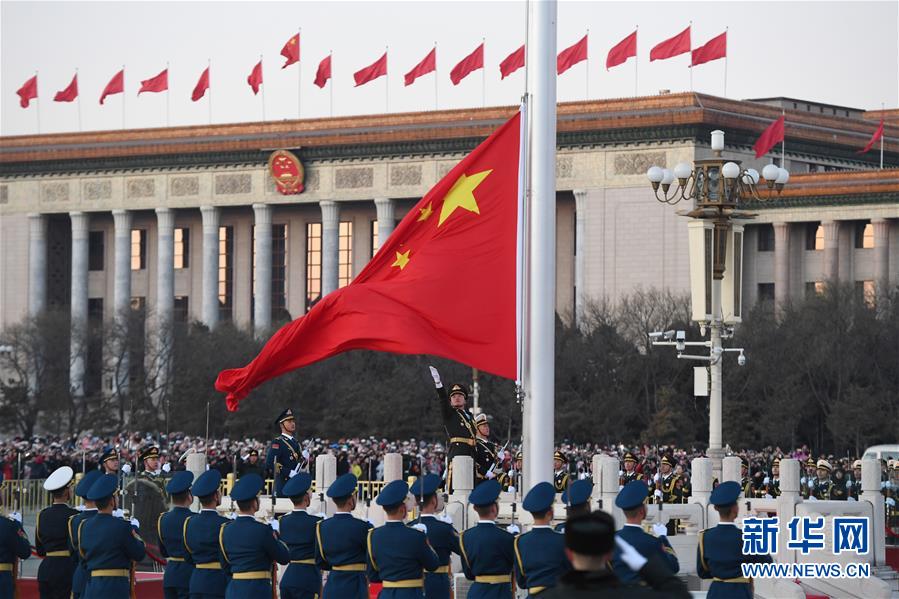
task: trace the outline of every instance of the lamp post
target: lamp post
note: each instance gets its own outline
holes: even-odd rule
[[[679,358],[708,361],[710,365],[710,423],[708,457],[712,459],[713,473],[720,481],[722,459],[724,455],[722,440],[722,356],[727,351],[740,352],[739,365],[746,364],[742,348],[723,349],[721,340],[732,335],[733,326],[742,321],[742,271],[743,221],[751,219],[756,215],[741,210],[740,203],[775,199],[789,179],[789,171],[774,164],[765,165],[761,174],[753,168],[743,169],[739,162],[723,159],[724,131],[716,130],[711,133],[712,158],[697,160],[693,164],[679,163],[671,170],[654,165],[646,173],[657,201],[673,205],[683,200],[693,200],[693,210],[678,213],[692,219],[688,222],[692,311],[692,320],[698,323],[703,337],[709,329],[709,342],[686,343],[679,337],[677,342],[654,342],[654,345],[676,345]],[[710,348],[709,356],[692,356],[681,353],[687,345],[700,345]],[[765,189],[758,186],[761,179],[765,180]]]

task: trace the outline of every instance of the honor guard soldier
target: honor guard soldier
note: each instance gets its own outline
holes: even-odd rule
[[[832,499],[832,493],[834,484],[830,477],[832,469],[831,463],[824,459],[818,459],[816,471],[817,478],[810,494],[810,500],[813,496],[816,500],[828,500]]]
[[[377,496],[376,503],[384,509],[387,519],[383,526],[369,530],[367,539],[368,553],[368,564],[375,576],[382,581],[383,589],[379,595],[379,599],[423,599],[424,570],[434,571],[441,565],[437,554],[429,545],[425,526],[421,524],[407,527],[403,522],[407,514],[406,501],[409,489],[407,483],[401,480],[396,480],[387,484]]]
[[[800,483],[800,493],[803,499],[809,499],[813,491],[816,484],[816,462],[810,455],[805,462],[805,472],[801,478]]]
[[[356,506],[356,493],[358,482],[354,475],[347,473],[337,478],[327,491],[327,496],[332,499],[336,507],[336,512],[332,517],[316,523],[316,535],[315,544],[316,562],[321,569],[331,570],[323,590],[322,599],[368,599],[368,584],[366,576],[367,563],[366,559],[368,531],[373,527],[371,523],[355,518],[352,513]]]
[[[282,489],[283,494],[293,502],[293,512],[279,517],[279,531],[280,539],[288,548],[290,555],[290,563],[281,578],[279,587],[281,599],[317,599],[321,593],[322,581],[321,571],[316,565],[314,549],[315,531],[316,525],[323,518],[307,513],[310,502],[311,475],[301,472],[289,480]]]
[[[638,461],[635,455],[631,452],[626,452],[623,459],[623,471],[620,477],[620,486],[622,487],[634,480],[643,480],[643,474],[637,471],[636,466],[637,468]]]
[[[85,562],[88,575],[88,581],[83,595],[84,599],[100,599],[125,598],[131,596],[133,589],[132,571],[133,563],[142,560],[146,553],[144,543],[131,523],[113,515],[116,505],[117,482],[114,475],[106,474],[97,479],[88,493],[87,499],[94,501],[98,509],[96,517],[81,522],[79,536],[81,557]]]
[[[750,467],[748,459],[744,456],[740,456],[741,464],[741,490],[745,498],[750,498],[755,496],[751,477],[749,475]]]
[[[38,555],[44,558],[39,567],[37,576],[41,598],[55,599],[68,599],[71,595],[72,579],[75,567],[75,563],[68,545],[68,521],[79,512],[68,505],[71,495],[71,483],[74,477],[72,468],[63,466],[54,471],[44,482],[44,489],[50,492],[53,502],[51,506],[44,509],[38,514],[35,527],[35,545]]]
[[[673,470],[675,464],[673,459],[666,454],[661,460],[660,465],[660,473],[657,487],[654,493],[658,503],[681,503],[682,489],[676,484],[678,476]],[[674,518],[667,523],[667,535],[675,535],[679,521]]]
[[[780,457],[775,457],[772,463],[770,476],[765,478],[763,481],[763,497],[767,496],[771,498],[776,498],[781,495],[779,475]]]
[[[76,495],[84,499],[83,509],[69,519],[67,527],[68,531],[69,547],[75,559],[75,567],[72,579],[72,599],[81,599],[87,583],[87,575],[86,565],[80,556],[79,534],[83,522],[97,515],[96,503],[86,498],[94,482],[104,475],[98,470],[89,470],[82,478],[76,486],[75,491]]]
[[[562,501],[566,506],[566,519],[570,519],[579,515],[590,513],[591,509],[590,501],[593,489],[593,481],[590,477],[573,482],[562,494]],[[555,526],[554,530],[561,533],[565,532],[565,521]]]
[[[470,493],[469,502],[474,508],[479,517],[479,524],[461,533],[460,544],[463,558],[462,563],[466,578],[474,581],[469,590],[468,599],[512,599],[511,582],[514,558],[514,535],[498,527],[495,522],[499,509],[497,501],[501,490],[498,481],[490,480],[480,485]]]
[[[450,564],[451,554],[461,555],[459,536],[452,524],[437,517],[440,501],[437,493],[441,480],[438,474],[427,474],[414,482],[410,490],[419,505],[421,516],[410,523],[414,525],[420,523],[426,527],[429,544],[438,556],[439,562],[438,568],[432,572],[424,572],[424,598],[429,599],[449,599],[451,583]]]
[[[236,519],[221,527],[219,534],[219,544],[222,555],[230,567],[232,579],[227,588],[226,599],[239,599],[253,597],[272,597],[276,580],[277,564],[289,564],[290,554],[287,546],[278,539],[279,522],[273,519],[268,526],[256,520],[254,516],[260,505],[258,494],[264,487],[264,480],[258,475],[250,474],[237,481],[230,494],[231,499],[237,501],[240,513]]]
[[[559,451],[556,451],[553,456],[554,478],[554,487],[556,493],[562,493],[567,489],[569,480],[568,463],[566,456]]]
[[[861,460],[855,460],[853,463],[853,469],[852,474],[849,478],[848,476],[846,485],[847,489],[848,497],[858,501],[861,490]]]
[[[276,422],[280,429],[280,435],[271,442],[266,458],[265,468],[266,472],[271,474],[274,481],[275,497],[281,497],[281,489],[288,480],[301,469],[301,462],[306,456],[293,435],[296,429],[296,423],[292,410],[288,407],[279,416]]]
[[[642,555],[647,558],[655,554],[662,558],[673,575],[679,571],[679,563],[675,553],[667,538],[667,527],[659,522],[653,525],[654,536],[645,532],[642,527],[642,522],[647,518],[646,501],[648,494],[648,487],[643,480],[629,482],[618,494],[615,501],[616,506],[623,510],[627,522],[616,535],[631,545]],[[635,585],[641,582],[641,577],[622,560],[621,551],[616,548],[612,562],[612,566],[618,579],[625,585]]]
[[[199,476],[192,486],[191,493],[199,499],[201,509],[199,513],[188,517],[184,520],[183,531],[184,544],[194,564],[194,569],[190,578],[190,599],[221,599],[225,597],[227,587],[230,579],[228,570],[223,569],[223,560],[219,543],[219,533],[222,525],[230,521],[219,514],[216,508],[221,504],[221,493],[219,489],[221,475],[218,470],[210,469]]]
[[[522,589],[527,589],[529,597],[534,597],[543,591],[556,585],[558,579],[570,566],[564,552],[564,536],[551,528],[555,495],[554,485],[547,482],[541,482],[534,486],[525,496],[522,507],[532,515],[534,523],[530,531],[515,537],[513,546],[515,555],[515,573],[518,586]]]
[[[30,543],[19,519],[0,516],[0,597],[11,598],[16,596],[15,583],[17,571],[18,560],[30,558],[31,550]]]
[[[157,521],[160,554],[167,559],[163,580],[164,599],[188,599],[190,592],[190,581],[194,568],[194,564],[184,544],[184,523],[193,513],[190,508],[193,498],[190,488],[194,478],[193,472],[181,471],[175,473],[166,486],[166,491],[170,495],[172,503],[171,510],[160,515]]]
[[[121,477],[120,466],[120,457],[116,448],[108,448],[102,453],[99,461],[101,473],[115,475],[117,479]]]
[[[467,395],[467,390],[465,386],[460,384],[452,384],[448,396],[436,367],[429,367],[436,388],[445,430],[448,438],[448,463],[446,485],[447,491],[452,492],[452,466],[453,458],[457,456],[468,456],[475,460],[477,443],[476,427],[473,416],[466,407]]]
[[[710,502],[718,513],[720,518],[719,524],[699,533],[697,553],[697,572],[700,578],[713,580],[707,594],[708,599],[753,599],[752,579],[743,577],[741,563],[769,563],[773,561],[770,555],[743,555],[742,531],[735,523],[739,510],[737,501],[741,493],[740,485],[732,480],[720,484],[711,493]]]
[[[481,413],[475,418],[475,422],[477,434],[476,443],[476,455],[475,462],[476,476],[475,485],[479,484],[485,480],[493,478],[498,478],[494,472],[498,459],[496,448],[496,444],[490,441],[490,427],[487,414]]]

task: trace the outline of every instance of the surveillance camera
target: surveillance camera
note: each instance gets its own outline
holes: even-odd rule
[[[746,365],[747,359],[743,352],[739,353],[737,361],[739,366],[741,366],[741,367]]]
[[[675,331],[673,330],[669,330],[664,332],[664,336],[666,340],[670,340],[674,338],[675,336]]]
[[[685,331],[680,330],[676,332],[676,349],[679,353],[684,351],[686,347],[685,340]]]
[[[663,337],[664,333],[660,331],[655,331],[657,332],[650,332],[648,335],[650,339],[655,339],[653,340],[659,339]]]

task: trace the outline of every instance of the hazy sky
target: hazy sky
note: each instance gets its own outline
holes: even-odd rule
[[[262,98],[253,95],[245,80],[262,53],[264,57],[265,116],[268,121],[298,117],[298,65],[281,70],[280,47],[301,27],[301,105],[303,118],[328,116],[331,90],[312,85],[318,62],[333,49],[333,110],[335,115],[384,112],[386,82],[382,79],[354,89],[352,73],[376,60],[389,44],[389,112],[434,109],[434,74],[404,88],[403,75],[437,43],[437,93],[440,109],[482,105],[482,77],[479,71],[453,87],[448,70],[486,38],[486,104],[516,104],[525,84],[522,70],[501,81],[497,64],[525,40],[525,1],[487,2],[19,2],[5,0],[0,4],[2,67],[0,134],[29,134],[37,132],[37,108],[20,109],[15,91],[38,69],[41,132],[78,131],[78,104],[53,103],[53,94],[67,86],[78,67],[83,130],[122,128],[122,94],[108,98],[105,107],[98,104],[99,95],[111,76],[125,64],[125,112],[127,128],[166,126],[166,93],[136,95],[140,83],[170,65],[170,125],[205,124],[209,119],[208,99],[190,102],[190,93],[210,58],[213,123],[262,120]],[[728,28],[727,97],[738,98],[787,96],[868,109],[899,106],[899,4],[892,2],[591,2],[559,1],[558,49],[578,41],[589,27],[589,98],[604,98],[634,95],[634,59],[608,72],[604,68],[607,50],[638,26],[638,91],[642,95],[690,90],[689,55],[649,64],[649,48],[693,23],[694,48]],[[558,78],[558,97],[560,101],[585,99],[588,67],[582,62]],[[693,90],[723,96],[725,61],[718,61],[695,68]]]

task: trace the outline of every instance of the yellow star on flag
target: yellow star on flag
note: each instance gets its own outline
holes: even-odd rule
[[[406,252],[402,253],[398,251],[396,253],[396,258],[395,262],[390,266],[394,267],[399,267],[402,271],[410,260],[409,255],[411,250],[407,250]]]
[[[429,202],[427,206],[419,209],[420,213],[419,218],[418,216],[417,222],[421,222],[426,220],[430,217],[433,212],[432,203]]]
[[[438,224],[439,228],[444,222],[456,209],[460,207],[476,214],[480,214],[478,206],[472,191],[492,172],[492,168],[469,176],[463,173],[455,183],[444,198]]]

